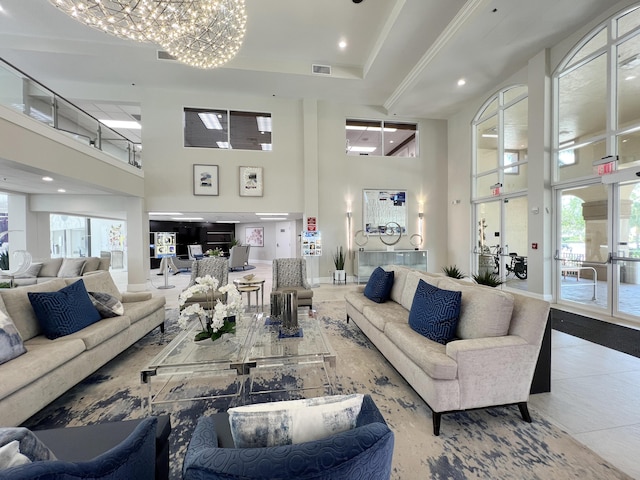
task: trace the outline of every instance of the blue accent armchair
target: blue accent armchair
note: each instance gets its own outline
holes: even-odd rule
[[[0,480],[72,480],[77,479],[90,480],[154,480],[156,457],[156,430],[158,421],[157,417],[148,417],[139,423],[133,431],[126,439],[116,446],[89,461],[73,462],[57,460],[37,461],[0,471]]]
[[[370,396],[365,394],[355,428],[321,440],[285,446],[237,449],[220,447],[214,417],[203,417],[199,420],[187,450],[183,465],[183,480],[273,479],[320,480],[386,480],[390,479],[394,440],[394,436]]]

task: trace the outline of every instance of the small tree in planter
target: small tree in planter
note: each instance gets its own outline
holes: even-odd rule
[[[334,264],[336,269],[334,273],[334,282],[346,282],[345,259],[345,258],[342,246],[336,248],[336,252],[333,256]]]

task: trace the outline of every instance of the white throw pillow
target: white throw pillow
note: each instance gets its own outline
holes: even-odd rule
[[[0,448],[0,470],[6,469],[12,467],[29,463],[31,463],[30,459],[19,451],[19,440],[14,440],[1,447]]]
[[[362,405],[363,394],[353,394],[351,395],[339,395],[289,401],[264,403],[233,408],[228,411],[231,430],[236,448],[252,448],[296,444],[317,440],[354,428]]]

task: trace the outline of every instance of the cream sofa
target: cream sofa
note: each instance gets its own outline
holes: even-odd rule
[[[164,328],[165,312],[165,297],[152,297],[151,292],[119,292],[109,272],[99,272],[89,276],[70,278],[58,278],[36,285],[0,290],[0,309],[10,317],[23,339],[27,352],[0,365],[0,427],[17,426],[116,356],[156,327]],[[84,280],[86,291],[107,293],[119,299],[124,307],[124,315],[110,318],[105,318],[73,334],[50,340],[43,335],[28,296],[28,292],[50,292],[59,290],[80,279]]]
[[[41,261],[34,261],[25,273],[14,277],[13,282],[13,286],[23,286],[46,282],[56,278],[70,278],[92,274],[98,271],[108,271],[110,266],[110,257],[79,257],[77,258],[54,258]]]
[[[512,294],[488,287],[417,271],[401,266],[385,266],[384,270],[394,270],[394,281],[389,300],[383,303],[373,302],[364,296],[364,285],[346,295],[347,322],[352,319],[387,359],[425,401],[433,412],[433,430],[435,435],[439,435],[442,413],[500,405],[517,404],[524,419],[530,422],[527,403],[550,309],[548,302],[520,294]],[[419,279],[445,290],[461,291],[461,309],[456,334],[457,339],[441,345],[412,330],[408,320]]]

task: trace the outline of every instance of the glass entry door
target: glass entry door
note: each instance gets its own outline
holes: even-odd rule
[[[640,261],[640,180],[616,185],[616,192],[617,228],[616,226],[618,249],[612,256],[612,261],[616,275],[616,281],[614,287],[614,315],[636,317],[640,317]]]

